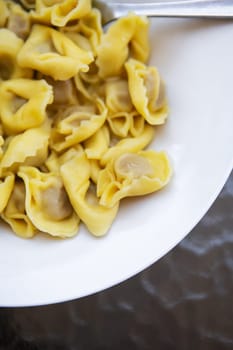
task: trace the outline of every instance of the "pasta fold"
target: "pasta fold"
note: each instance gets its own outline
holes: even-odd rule
[[[21,6],[11,1],[10,1],[8,2],[7,2],[9,10],[9,14],[7,22],[7,28],[11,31],[15,33],[18,37],[22,39],[26,39],[29,34],[31,27],[31,20],[30,15],[27,11],[23,10]]]
[[[0,116],[4,129],[7,134],[15,134],[34,127],[40,126],[46,120],[46,109],[47,105],[52,103],[53,99],[53,92],[51,86],[47,84],[44,80],[14,79],[3,82],[0,86]]]
[[[102,155],[107,151],[109,145],[110,139],[109,131],[107,127],[104,125],[103,127],[96,131],[96,133],[91,136],[91,137],[84,141],[85,152],[87,156],[88,159],[101,159]]]
[[[41,25],[37,24],[33,26],[29,37],[21,49],[18,55],[18,62],[20,66],[38,70],[38,71],[51,77],[56,80],[67,80],[74,76],[80,71],[88,71],[89,67],[88,66],[93,60],[93,56],[91,52],[86,51],[80,48],[71,40],[61,33],[54,29]]]
[[[109,125],[112,132],[119,137],[124,137],[128,136],[131,124],[131,114],[126,112],[119,112],[108,116],[107,119]]]
[[[83,73],[82,75],[81,71],[79,75],[78,73],[74,78],[74,82],[78,93],[84,102],[85,100],[92,101],[98,98],[105,100],[105,82],[101,81],[97,75],[95,74],[91,74]]]
[[[97,53],[97,47],[99,46],[103,32],[101,24],[101,19],[100,12],[96,9],[92,9],[87,15],[79,20],[75,25],[71,25],[64,28],[63,32],[76,42],[80,42],[81,38],[81,37],[86,39],[88,43],[84,43],[82,38],[82,41],[87,50],[91,50],[93,53],[95,57]]]
[[[37,230],[28,217],[25,210],[25,200],[26,196],[25,191],[25,187],[23,181],[17,180],[14,185],[14,187],[9,200],[6,207],[1,215],[2,219],[8,223],[16,234],[17,235],[23,238],[31,238],[36,234]]]
[[[4,139],[0,134],[0,161],[2,157],[4,150],[3,152]]]
[[[48,234],[62,238],[73,237],[78,232],[79,219],[74,212],[64,188],[61,178],[57,174],[49,173],[44,173],[33,167],[21,167],[18,174],[24,181],[26,192],[25,204],[26,212],[31,221],[37,229]]]
[[[126,70],[128,75],[129,90],[132,101],[136,109],[140,114],[144,116],[145,120],[152,125],[156,125],[163,124],[167,118],[168,112],[168,107],[167,102],[165,96],[165,91],[163,83],[162,84],[158,70],[154,67],[147,67],[142,63],[134,59],[130,59],[125,65]]]
[[[107,208],[99,204],[95,191],[92,187],[90,181],[91,170],[89,162],[81,146],[75,155],[75,156],[61,166],[61,175],[67,192],[73,207],[79,217],[93,235],[100,236],[104,235],[109,229],[118,211],[118,203],[111,208]]]
[[[63,0],[65,1],[57,0],[36,0],[36,9],[32,13],[32,18],[43,23],[47,24],[51,24],[54,26],[61,27],[65,26],[68,22],[79,19],[89,14],[91,10],[91,0]]]
[[[89,159],[90,169],[90,178],[92,182],[96,185],[98,180],[99,173],[102,168],[101,168],[99,160],[95,159]]]
[[[8,143],[8,146],[4,152],[2,158],[0,162],[0,175],[4,174],[8,172],[17,172],[20,165],[29,165],[38,166],[42,165],[45,161],[47,157],[48,153],[48,147],[50,131],[50,127],[46,125],[39,128],[34,128],[27,130],[21,134],[11,137]]]
[[[15,178],[13,174],[11,174],[7,176],[2,180],[0,180],[0,194],[1,192],[0,201],[0,213],[4,210],[7,204],[14,187],[14,182]]]
[[[2,0],[0,0],[0,28],[5,26],[5,25],[7,21],[8,15],[9,17],[9,12],[6,1]]]
[[[97,184],[97,193],[100,198],[100,204],[101,204],[107,207],[112,207],[123,198],[133,196],[139,196],[154,192],[160,189],[166,185],[170,179],[171,173],[171,169],[168,158],[164,152],[158,152],[152,151],[140,151],[136,153],[125,153],[116,158],[115,160],[107,164],[106,168],[100,171]]]
[[[63,81],[55,80],[50,77],[46,76],[45,78],[47,83],[51,86],[52,86],[54,98],[53,101],[53,107],[55,107],[59,108],[62,106],[70,105],[74,105],[78,103],[78,99],[76,91],[75,86],[72,79],[65,80]]]
[[[120,19],[112,24],[106,33],[102,35],[100,44],[97,50],[97,58],[96,62],[99,69],[100,76],[104,78],[121,75],[123,71],[125,61],[130,57],[137,59],[143,62],[147,60],[149,55],[148,32],[149,23],[147,18],[138,16],[134,14],[129,14],[129,15]]]
[[[19,51],[23,45],[23,40],[19,38],[16,34],[5,28],[0,28],[0,44],[1,42],[0,49],[0,81],[5,80],[19,78],[29,78],[33,75],[31,69],[23,68],[19,67],[17,63],[17,56]]]
[[[96,106],[94,105],[79,106],[71,107],[62,112],[55,123],[54,128],[52,131],[51,140],[51,148],[59,152],[70,147],[79,143],[87,139],[100,129],[104,123],[106,119],[107,114],[107,110],[102,100],[98,99],[96,101]]]
[[[25,8],[29,10],[31,9],[35,9],[35,4],[36,0],[20,0],[20,2],[23,6]]]
[[[133,105],[131,101],[131,98],[129,93],[128,84],[127,80],[116,78],[112,79],[108,79],[106,83],[106,104],[109,109],[110,113],[115,113],[124,111],[125,114],[125,112],[129,112],[133,109]]]
[[[132,136],[137,137],[143,133],[145,125],[145,120],[143,116],[134,111],[130,115],[130,129],[129,129]]]
[[[107,163],[112,161],[114,159],[125,153],[131,152],[135,152],[139,151],[143,149],[152,141],[154,134],[154,128],[151,126],[147,124],[144,129],[142,134],[136,137],[128,137],[121,140],[107,150],[103,155],[100,161],[100,162],[102,166],[106,166]]]

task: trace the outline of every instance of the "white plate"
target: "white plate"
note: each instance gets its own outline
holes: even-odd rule
[[[112,286],[132,276],[153,263],[166,253],[188,234],[206,212],[222,188],[232,168],[233,162],[233,111],[232,107],[233,95],[233,22],[189,20],[167,20],[157,19],[152,21],[151,35],[152,53],[151,62],[157,65],[166,83],[171,111],[167,125],[160,127],[152,148],[167,150],[173,163],[174,175],[170,185],[159,193],[142,198],[123,202],[117,219],[106,237],[99,239],[94,238],[82,228],[74,239],[66,240],[52,240],[42,236],[29,240],[19,239],[2,224],[0,230],[0,306],[38,305],[63,301],[88,295]]]

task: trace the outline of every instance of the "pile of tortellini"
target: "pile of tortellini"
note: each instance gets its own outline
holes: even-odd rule
[[[142,195],[157,191],[167,184],[171,176],[171,166],[165,153],[145,149],[153,139],[156,125],[164,124],[168,114],[168,109],[164,85],[156,68],[146,65],[149,54],[148,31],[149,23],[147,17],[139,17],[132,13],[116,21],[104,32],[101,23],[101,13],[93,7],[90,0],[23,0],[20,5],[10,1],[0,0],[0,216],[18,236],[29,238],[40,232],[63,238],[75,236],[78,231],[79,225],[82,221],[92,234],[98,236],[104,235],[109,229],[118,212],[120,200],[126,197]]]

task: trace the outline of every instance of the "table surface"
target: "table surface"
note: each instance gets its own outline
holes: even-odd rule
[[[88,297],[60,304],[28,308],[0,308],[0,350],[51,350],[107,350],[130,349],[147,350],[169,349],[190,350],[212,350],[233,349],[233,308],[232,304],[233,286],[233,172],[220,195],[206,215],[191,233],[177,246],[170,252],[156,263],[136,276],[110,289]]]

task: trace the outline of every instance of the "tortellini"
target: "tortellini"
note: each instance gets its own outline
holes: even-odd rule
[[[113,134],[114,134],[119,137],[126,137],[130,134],[135,137],[140,135],[144,132],[145,121],[144,117],[139,114],[135,111],[129,113],[127,112],[119,112],[108,115],[107,121]]]
[[[148,65],[149,49],[148,31],[149,23],[147,18],[133,13],[112,23],[106,30],[102,27],[100,11],[92,6],[91,0],[22,0],[17,3],[11,0],[0,0],[0,218],[8,223],[17,236],[24,238],[30,238],[40,233],[59,238],[73,238],[84,225],[93,236],[103,236],[109,231],[117,215],[121,201],[126,197],[141,196],[162,189],[170,180],[172,171],[169,159],[165,152],[157,152],[148,148],[156,133],[156,128],[165,122],[169,111],[164,84],[156,67]]]
[[[107,77],[118,76],[122,73],[125,62],[130,56],[143,62],[147,61],[149,53],[148,36],[148,29],[149,23],[147,17],[139,17],[133,14],[130,14],[126,17],[120,19],[112,24],[107,33],[102,36],[100,45],[97,51],[97,59],[96,61],[100,71],[100,75],[105,78]]]
[[[7,28],[11,31],[15,33],[19,38],[26,39],[29,34],[31,27],[31,21],[30,16],[27,12],[22,9],[22,7],[17,4],[10,2],[8,2],[9,12],[9,14],[7,22]]]
[[[110,112],[129,112],[133,109],[133,105],[130,97],[128,85],[128,81],[125,79],[109,79],[106,84],[106,100],[107,108],[108,106]]]
[[[82,47],[92,51],[96,57],[97,52],[97,48],[100,42],[103,32],[101,24],[101,17],[99,11],[93,8],[87,15],[79,20],[76,25],[69,25],[64,28],[64,32],[73,40],[78,43]]]
[[[79,219],[74,212],[64,188],[62,180],[57,174],[49,173],[43,173],[33,167],[21,167],[18,174],[24,181],[26,190],[25,197],[25,206],[26,212],[31,221],[40,231],[48,233],[53,236],[58,236],[64,238],[73,236],[78,232]]]
[[[105,169],[101,170],[98,178],[97,189],[97,195],[100,196],[100,204],[110,208],[116,204],[124,197],[144,195],[158,190],[165,186],[169,181],[171,174],[171,168],[167,157],[164,152],[157,153],[154,151],[141,151],[136,153],[125,153],[119,156],[111,162],[109,162]]]
[[[55,122],[54,130],[52,131],[51,140],[51,147],[56,151],[61,151],[69,147],[81,142],[85,140],[98,131],[105,121],[107,115],[107,111],[104,104],[101,100],[96,100],[96,107],[92,105],[84,107],[77,106],[71,107],[59,113],[57,122]]]
[[[8,140],[8,145],[5,150],[3,154],[2,158],[0,162],[0,175],[4,174],[8,172],[16,172],[21,165],[28,165],[39,166],[43,164],[47,158],[48,154],[48,149],[50,130],[49,126],[46,125],[39,128],[34,128],[27,130],[23,133],[12,137]]]
[[[105,99],[106,91],[106,86],[104,82],[102,82],[96,74],[79,73],[74,79],[74,82],[81,99],[86,100],[92,101],[98,98],[103,99]]]
[[[110,208],[105,207],[100,204],[95,192],[91,185],[90,178],[91,171],[89,162],[82,148],[80,148],[71,159],[61,166],[61,175],[70,200],[77,214],[88,228],[90,232],[97,236],[100,236],[106,233],[110,227],[117,213],[119,204],[118,202]]]
[[[129,84],[129,90],[132,101],[136,109],[145,119],[149,124],[154,125],[163,124],[168,114],[168,108],[165,96],[165,91],[163,83],[160,78],[158,71],[155,67],[147,67],[142,63],[134,59],[130,59],[125,65],[127,71]]]
[[[32,223],[25,210],[25,203],[26,193],[24,184],[22,180],[17,180],[14,185],[12,192],[5,208],[1,215],[1,216],[11,227],[14,232],[19,236],[23,238],[29,238],[33,237],[36,233],[37,229]]]
[[[87,15],[91,10],[91,0],[63,0],[65,1],[57,0],[35,0],[35,11],[33,11],[32,15],[34,19],[50,25],[61,27],[65,26],[70,21],[79,19]]]
[[[84,141],[85,151],[86,154],[88,159],[101,159],[104,153],[108,150],[110,139],[109,131],[106,125],[103,126],[103,127],[98,130],[91,137]]]
[[[75,43],[63,34],[56,30],[46,26],[35,24],[33,26],[29,37],[21,49],[18,55],[18,62],[20,67],[26,67],[37,70],[42,73],[51,77],[56,80],[68,80],[80,71],[88,71],[88,65],[93,61],[93,57],[92,53],[79,48]]]
[[[46,109],[47,105],[52,103],[53,99],[53,92],[51,86],[49,85],[43,80],[15,79],[4,81],[0,86],[0,118],[4,129],[7,134],[15,134],[34,127],[40,126],[46,119]]]
[[[0,32],[0,44],[1,42],[0,49],[0,80],[7,80],[17,78],[30,78],[32,75],[32,70],[27,68],[22,68],[18,66],[17,61],[17,56],[20,50],[23,45],[23,40],[19,38],[16,34],[9,30],[1,27]]]
[[[154,134],[154,129],[153,127],[149,125],[145,125],[145,127],[142,133],[142,134],[137,137],[127,137],[119,141],[114,145],[113,146],[108,148],[108,149],[103,155],[100,161],[103,166],[106,166],[108,162],[109,162],[113,159],[127,152],[136,152],[141,150],[145,148],[152,141]]]

